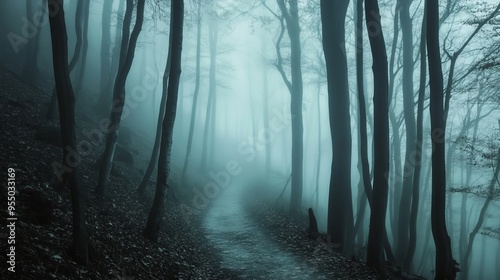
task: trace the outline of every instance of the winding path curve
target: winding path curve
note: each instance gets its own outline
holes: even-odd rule
[[[233,185],[221,192],[208,210],[203,226],[212,245],[220,252],[222,259],[222,267],[235,271],[243,279],[326,279],[317,271],[295,256],[283,249],[268,238],[260,227],[249,218],[244,208],[244,200],[238,191],[238,186]]]

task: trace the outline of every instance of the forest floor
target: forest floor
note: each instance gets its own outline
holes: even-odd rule
[[[108,194],[103,198],[96,196],[93,191],[96,184],[98,172],[96,162],[103,146],[94,147],[79,165],[81,186],[86,188],[86,214],[90,237],[89,263],[84,266],[73,261],[70,250],[72,227],[71,203],[69,189],[58,193],[50,185],[53,163],[61,161],[62,152],[57,137],[50,137],[58,122],[47,122],[44,116],[50,97],[5,68],[0,67],[0,129],[2,133],[0,140],[0,173],[6,182],[8,168],[14,168],[16,186],[14,214],[17,219],[15,231],[15,276],[8,271],[5,262],[0,269],[0,278],[5,279],[240,279],[257,278],[250,275],[243,277],[223,265],[222,252],[218,252],[209,241],[203,228],[203,215],[185,215],[178,200],[169,199],[158,241],[152,242],[145,239],[142,234],[152,200],[153,183],[144,198],[139,198],[135,191],[144,173],[134,166],[134,161],[144,163],[145,159],[131,159],[127,154],[118,162],[114,164]],[[307,264],[334,279],[381,279],[378,275],[356,260],[344,257],[321,242],[308,239],[306,229],[302,224],[291,220],[267,203],[249,199],[246,206],[252,219],[264,229],[271,240],[293,255],[304,259]],[[83,132],[92,130],[96,125],[92,112],[78,112],[77,127],[77,139],[83,139]],[[3,224],[1,234],[2,249],[7,243],[7,199],[1,199],[0,211]],[[149,155],[149,152],[131,149],[133,156]],[[2,192],[7,195],[7,184],[2,184]]]

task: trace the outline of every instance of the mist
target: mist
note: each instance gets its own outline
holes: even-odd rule
[[[500,279],[500,214],[499,192],[500,146],[499,41],[500,5],[494,1],[401,1],[194,0],[13,0],[0,2],[0,65],[2,126],[1,164],[6,184],[5,220],[16,225],[6,229],[7,264],[2,265],[2,276],[72,279],[427,279]]]

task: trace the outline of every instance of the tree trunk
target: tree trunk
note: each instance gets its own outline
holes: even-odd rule
[[[112,8],[114,1],[112,0],[107,0],[109,1],[104,1],[102,13],[102,26],[101,33],[102,31],[101,42],[101,72],[100,79],[101,77],[100,86],[99,100],[96,105],[100,107],[104,104],[109,104],[111,100],[111,83],[112,79],[111,64],[111,20]]]
[[[76,43],[74,52],[72,58],[69,63],[69,73],[71,74],[80,56],[81,49],[82,43],[82,28],[81,24],[84,5],[84,1],[79,1],[77,4],[75,16],[75,30],[77,42]],[[52,92],[51,100],[49,106],[46,116],[47,120],[52,120],[55,118],[58,104],[57,101],[57,95],[55,87]]]
[[[410,10],[411,0],[399,0],[400,10],[400,17],[403,46],[403,72],[402,79],[404,116],[406,137],[406,143],[404,164],[403,171],[403,185],[401,198],[399,206],[398,217],[398,240],[397,253],[398,259],[404,259],[408,252],[410,211],[412,199],[412,187],[415,164],[413,157],[416,147],[416,130],[415,123],[413,77],[414,70],[413,55],[413,31],[412,20],[410,14]],[[404,263],[403,267],[407,270],[409,269]]]
[[[122,52],[126,52],[126,55],[120,57],[125,57],[123,63],[119,69],[115,82],[113,96],[113,104],[110,116],[110,121],[107,128],[108,132],[105,149],[101,158],[101,166],[96,191],[99,196],[104,196],[107,190],[107,186],[117,141],[118,132],[121,118],[125,102],[125,83],[133,61],[135,49],[138,37],[142,27],[144,16],[144,6],[145,0],[139,0],[137,10],[136,22],[130,38],[128,46],[125,50],[122,47]],[[129,25],[124,23],[122,43],[127,37]],[[133,5],[129,5],[129,2],[134,2],[131,0],[127,0],[127,14],[130,7],[133,8]]]
[[[78,177],[78,167],[80,159],[78,154],[76,160],[71,156],[70,151],[77,151],[77,146],[75,127],[75,101],[69,73],[67,57],[68,55],[66,25],[65,24],[63,1],[59,0],[56,4],[58,5],[59,11],[49,18],[52,43],[52,51],[54,71],[59,108],[60,123],[63,151],[62,172],[65,174],[59,174],[59,183],[63,185],[68,183],[71,190],[71,197],[73,217],[73,253],[76,260],[85,264],[88,262],[88,236],[85,216],[84,197],[83,190],[79,184]],[[51,9],[52,2],[48,2],[48,8]]]
[[[218,32],[218,15],[213,11],[211,11],[212,14],[210,19],[209,28],[209,43],[210,55],[209,78],[209,90],[208,94],[209,98],[206,113],[206,119],[203,141],[203,147],[201,168],[204,172],[208,170],[208,163],[214,142],[215,124],[215,110],[217,82],[216,75],[217,52]],[[208,138],[210,134],[212,138]],[[209,146],[209,142],[212,144]]]
[[[397,231],[398,211],[394,210],[399,204],[402,189],[401,182],[402,175],[401,158],[401,143],[399,129],[400,129],[400,125],[397,120],[394,111],[394,106],[390,106],[389,111],[390,121],[392,129],[393,140],[392,141],[390,158],[393,158],[394,164],[392,170],[390,165],[390,171],[394,174],[391,179],[390,184],[392,187],[392,203],[390,203],[391,215],[390,217],[391,229],[394,244],[398,244],[397,237]],[[398,10],[400,5],[396,5],[394,14],[393,29],[394,33],[392,41],[391,52],[389,63],[389,102],[392,102],[394,95],[394,89],[395,79],[397,74],[394,69],[396,60],[396,51],[399,41],[399,14]]]
[[[344,253],[349,254],[353,252],[353,216],[351,186],[351,134],[349,104],[350,106],[347,72],[347,60],[344,49],[345,43],[345,19],[349,0],[337,1],[331,1],[321,0],[321,13],[323,41],[323,46],[327,70],[329,101],[330,130],[331,134],[333,155],[331,170],[328,210],[328,234],[332,237],[332,242],[341,244],[341,248]]]
[[[373,192],[371,196],[371,208],[370,225],[367,249],[367,265],[372,267],[382,274],[385,272],[385,267],[383,245],[385,233],[385,219],[387,207],[389,168],[389,85],[388,66],[385,42],[382,30],[379,8],[377,0],[365,0],[365,10],[366,22],[372,54],[373,63],[374,95],[374,171]]]
[[[286,24],[288,35],[290,39],[291,57],[291,84],[289,88],[291,95],[290,113],[291,111],[292,149],[291,195],[289,212],[293,215],[300,213],[302,209],[302,195],[303,173],[303,130],[302,107],[303,85],[301,63],[301,48],[300,29],[298,11],[298,5],[297,0],[292,0],[288,1],[289,7],[288,9],[284,0],[276,0]]]
[[[184,163],[183,168],[181,180],[182,181],[181,185],[183,185],[188,167],[191,154],[192,145],[196,116],[200,83],[201,45],[201,0],[198,4],[197,19],[197,31],[196,60],[195,87],[193,97],[189,130],[186,154]]]
[[[432,149],[433,147],[432,160],[432,188],[431,211],[431,226],[436,248],[435,273],[435,279],[455,279],[457,270],[455,266],[456,264],[452,257],[451,246],[451,241],[447,233],[445,217],[446,201],[446,180],[445,157],[445,123],[443,101],[443,77],[440,53],[439,36],[439,9],[438,2],[434,0],[426,0],[427,17],[426,22],[426,30],[429,70],[431,131]]]
[[[169,43],[166,66],[163,77],[163,86],[157,123],[155,139],[149,163],[147,169],[138,189],[139,196],[143,195],[149,181],[158,161],[162,132],[162,122],[165,115],[167,96],[168,93],[167,88],[170,73],[172,54],[171,55],[172,47],[172,37],[173,36],[169,35]],[[173,21],[173,17],[171,15],[170,24],[170,29],[174,25]],[[172,30],[170,30],[170,34],[172,34]]]
[[[406,270],[410,270],[412,265],[416,247],[417,235],[417,220],[420,198],[420,180],[422,164],[423,132],[423,115],[424,109],[425,91],[427,70],[426,57],[427,55],[425,46],[426,26],[425,22],[426,18],[426,14],[424,10],[424,15],[422,23],[421,33],[420,56],[420,79],[418,97],[417,119],[416,130],[416,139],[415,154],[412,158],[415,160],[412,186],[412,196],[409,223],[409,241],[406,255],[403,266]]]
[[[364,74],[363,70],[364,64],[363,39],[363,0],[356,0],[355,18],[356,22],[355,34],[356,66],[356,76],[359,118],[358,124],[359,128],[358,136],[359,142],[359,158],[358,168],[361,174],[360,185],[364,187],[364,189],[358,188],[359,192],[364,192],[360,197],[359,204],[358,218],[354,227],[354,233],[358,235],[358,230],[363,228],[363,223],[366,206],[367,194],[371,194],[372,184],[371,186],[370,169],[368,155],[368,145],[366,107],[364,83]],[[366,190],[370,188],[370,192]]]
[[[82,85],[86,68],[88,49],[88,31],[89,21],[90,5],[90,1],[85,1],[83,20],[82,41],[82,55],[80,61],[80,68],[78,73],[78,77],[76,81],[77,82],[76,87],[76,91],[79,95],[80,94],[82,89]]]
[[[165,117],[163,120],[160,154],[158,162],[158,177],[154,201],[148,219],[144,233],[145,237],[151,240],[156,240],[160,229],[161,221],[163,217],[165,207],[165,203],[168,187],[167,182],[169,174],[173,131],[175,120],[180,76],[181,72],[181,59],[183,36],[184,0],[172,0],[171,5],[171,15],[172,19],[171,32],[171,64]]]

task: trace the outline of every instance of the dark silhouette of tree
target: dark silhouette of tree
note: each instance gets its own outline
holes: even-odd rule
[[[99,174],[98,183],[96,190],[97,194],[102,196],[106,193],[108,180],[110,173],[115,150],[116,146],[121,116],[125,102],[125,85],[128,74],[132,65],[137,40],[143,25],[145,0],[139,0],[137,7],[136,22],[133,30],[126,48],[124,48],[123,40],[127,39],[127,32],[130,25],[124,24],[124,30],[122,38],[122,47],[120,55],[120,58],[124,58],[123,62],[120,66],[115,82],[113,96],[113,101],[108,130],[105,149],[101,158],[101,166]],[[127,5],[127,14],[133,7],[133,5],[129,5],[129,2],[133,2],[132,0],[128,0]]]
[[[172,145],[172,138],[175,119],[180,76],[181,72],[181,59],[183,36],[184,0],[171,0],[171,15],[172,19],[171,32],[171,47],[171,59],[170,76],[168,80],[168,91],[165,116],[163,122],[162,134],[160,151],[158,163],[158,177],[154,201],[148,219],[144,234],[147,239],[154,240],[157,238],[165,207],[165,201],[168,187],[167,182],[169,174],[171,149]]]
[[[441,63],[439,39],[439,7],[437,1],[426,0],[427,21],[427,44],[429,71],[430,99],[431,134],[432,150],[432,188],[431,211],[431,226],[436,249],[435,270],[435,279],[455,279],[457,270],[455,266],[455,262],[452,257],[451,246],[451,241],[447,232],[445,218],[446,200],[446,180],[445,157],[445,110],[443,102],[443,76]]]
[[[156,130],[155,141],[153,147],[152,152],[148,166],[138,189],[139,196],[142,196],[145,190],[158,161],[162,131],[162,121],[165,115],[167,95],[167,87],[169,78],[171,63],[171,40],[172,38],[169,34],[169,48],[167,58],[166,66],[163,77],[163,83],[162,96],[160,102],[160,108],[158,116],[157,126]],[[173,26],[172,18],[171,16],[170,26]]]
[[[389,80],[387,56],[384,37],[382,30],[378,1],[376,0],[365,0],[365,11],[366,23],[372,55],[373,64],[372,68],[373,72],[374,88],[374,167],[373,191],[371,197],[371,207],[370,224],[367,248],[367,265],[373,267],[380,273],[385,273],[383,244],[385,235],[385,220],[388,196],[389,152]]]
[[[420,78],[418,95],[416,127],[416,144],[413,180],[412,185],[412,196],[409,223],[409,240],[406,257],[405,257],[403,265],[406,269],[410,269],[413,262],[417,241],[417,220],[420,198],[420,180],[422,164],[423,132],[423,122],[424,104],[426,83],[427,67],[426,58],[427,54],[425,45],[426,43],[425,39],[426,35],[426,13],[424,10],[424,13],[421,30],[420,57]]]
[[[321,0],[322,39],[327,71],[330,129],[332,142],[333,156],[331,168],[328,209],[328,232],[334,243],[340,243],[343,253],[350,254],[353,250],[354,237],[353,226],[353,212],[350,175],[351,171],[351,154],[352,146],[349,105],[349,94],[347,66],[347,60],[345,50],[345,19],[349,0],[335,1]]]
[[[396,254],[399,260],[406,258],[409,240],[409,223],[412,195],[414,167],[413,156],[416,146],[416,127],[415,120],[413,78],[414,74],[413,51],[413,25],[410,13],[411,0],[398,0],[401,28],[403,46],[402,50],[403,62],[402,84],[403,102],[403,112],[405,125],[406,141],[404,163],[402,176],[403,185],[398,214],[398,241]]]
[[[84,195],[78,179],[78,163],[74,161],[69,153],[71,149],[75,152],[77,143],[75,129],[75,99],[69,75],[68,62],[67,58],[68,54],[66,29],[64,13],[63,0],[56,1],[58,11],[49,17],[51,38],[52,42],[52,53],[57,96],[59,105],[60,124],[63,153],[62,169],[64,173],[59,179],[59,184],[63,186],[69,184],[71,192],[71,197],[73,216],[73,243],[72,247],[74,256],[77,261],[84,263],[88,263],[88,238],[87,227],[85,218]],[[55,8],[53,1],[48,1],[48,9]]]
[[[69,69],[70,75],[75,67],[80,57],[81,50],[83,38],[82,37],[82,15],[84,7],[84,1],[79,1],[77,4],[75,16],[75,31],[77,40],[72,58],[69,63]],[[48,111],[45,117],[50,120],[54,119],[56,115],[57,107],[58,103],[57,102],[57,95],[55,87],[52,92],[51,100],[50,102]]]

